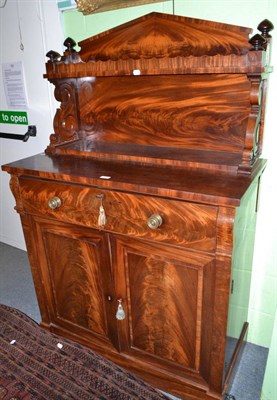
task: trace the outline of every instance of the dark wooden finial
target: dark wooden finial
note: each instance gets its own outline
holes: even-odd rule
[[[59,59],[60,59],[61,55],[57,52],[52,50],[51,50],[46,54],[46,58],[47,56],[49,59],[48,63],[49,62],[53,63]]]
[[[264,38],[268,38],[272,36],[269,33],[269,32],[274,29],[274,25],[269,20],[265,19],[259,24],[257,28],[261,33],[261,34]]]
[[[70,53],[71,53],[75,52],[74,47],[76,46],[76,42],[71,38],[69,37],[64,41],[63,45],[64,43],[64,45]]]
[[[61,60],[63,62],[66,64],[72,63],[76,63],[80,62],[80,58],[79,54],[74,48],[76,45],[76,43],[72,38],[68,37],[63,43],[66,48],[62,57]]]
[[[258,34],[255,34],[249,41],[249,43],[252,44],[253,48],[253,49],[250,50],[256,50],[254,51],[261,50],[265,50],[267,42],[267,41],[262,35]]]

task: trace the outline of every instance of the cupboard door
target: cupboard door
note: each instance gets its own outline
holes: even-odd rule
[[[152,364],[170,371],[174,368],[175,373],[179,373],[183,376],[185,371],[198,377],[202,362],[208,362],[211,346],[213,298],[213,278],[215,262],[212,256],[199,254],[172,247],[165,247],[159,244],[151,244],[141,241],[131,241],[126,239],[116,238],[113,244],[114,248],[115,276],[117,295],[121,300],[127,318],[118,322],[120,338],[121,351]]]
[[[55,221],[35,217],[33,218],[36,235],[34,239],[37,243],[37,257],[48,310],[50,326],[62,333],[62,330],[77,336],[104,346],[118,347],[115,319],[110,317],[114,312],[114,306],[112,301],[114,297],[114,289],[113,278],[109,259],[108,240],[105,235],[101,232]]]

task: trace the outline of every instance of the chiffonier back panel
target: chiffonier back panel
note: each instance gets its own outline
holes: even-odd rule
[[[250,110],[249,95],[250,83],[244,75],[205,75],[144,76],[83,78],[78,79],[78,107],[80,118],[80,131],[89,135],[93,135],[94,140],[99,141],[148,145],[180,147],[184,148],[238,151],[243,149],[248,115]]]

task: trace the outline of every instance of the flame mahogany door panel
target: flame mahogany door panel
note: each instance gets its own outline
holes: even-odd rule
[[[37,258],[37,263],[39,267],[49,319],[49,325],[62,333],[66,332],[88,340],[95,345],[113,349],[118,348],[116,328],[115,311],[112,301],[114,297],[114,291],[113,278],[107,248],[107,237],[103,233],[98,231],[38,217],[32,217],[33,227],[33,239],[37,244],[38,251]]]
[[[210,313],[213,307],[213,284],[215,261],[212,256],[197,253],[168,246],[125,238],[112,237],[114,253],[113,257],[117,294],[122,300],[123,307],[126,314],[126,319],[119,322],[121,351],[138,359],[147,360],[148,366],[161,368],[169,372],[174,368],[175,373],[183,378],[187,375],[202,378],[200,370],[211,351],[209,338],[211,329]]]

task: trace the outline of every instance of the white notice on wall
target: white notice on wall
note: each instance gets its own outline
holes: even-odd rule
[[[2,63],[3,81],[6,98],[7,104],[9,108],[18,109],[26,109],[28,108],[26,91],[25,86],[23,66],[22,62],[18,62],[10,63]]]

